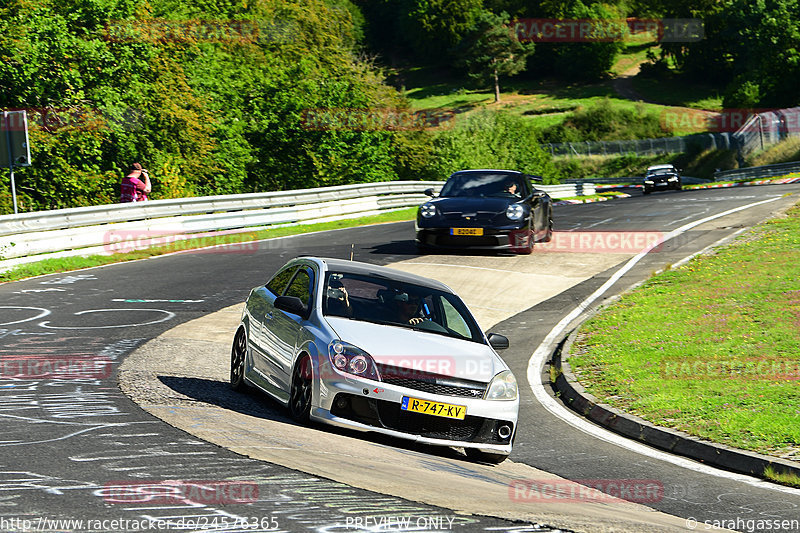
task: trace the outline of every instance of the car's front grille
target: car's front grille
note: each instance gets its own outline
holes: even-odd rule
[[[385,428],[400,432],[429,438],[453,441],[499,444],[509,444],[513,432],[513,424],[509,422],[467,415],[463,420],[446,418],[402,410],[400,404],[392,402],[343,393],[339,393],[334,399],[331,411],[332,415],[378,428]],[[498,433],[500,426],[508,426],[510,435],[506,438],[501,438]]]
[[[482,398],[486,389],[486,383],[447,377],[414,369],[410,369],[379,364],[378,369],[383,382],[389,384],[429,393],[469,398]]]
[[[417,379],[393,377],[386,377],[381,380],[385,383],[433,394],[437,394],[470,398],[482,398],[486,388],[470,388],[448,385]]]

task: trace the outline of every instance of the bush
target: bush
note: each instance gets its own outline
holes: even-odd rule
[[[638,104],[633,108],[614,106],[608,97],[589,107],[581,107],[570,115],[564,122],[547,128],[542,132],[543,142],[553,143],[609,140],[627,140],[671,136],[672,132],[664,129],[658,115],[647,111],[642,105]]]
[[[558,177],[550,156],[540,146],[540,141],[537,129],[522,117],[498,111],[483,110],[457,119],[452,130],[445,130],[437,134],[433,142],[433,157],[432,168],[439,179],[443,179],[453,172],[464,169],[486,168],[516,170],[545,177],[545,183],[558,183]]]

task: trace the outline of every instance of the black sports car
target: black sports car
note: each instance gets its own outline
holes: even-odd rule
[[[549,242],[552,236],[553,227],[551,198],[547,193],[532,186],[531,180],[541,181],[541,178],[514,171],[504,170],[463,170],[452,174],[436,197],[431,188],[424,192],[434,198],[419,207],[416,222],[416,244],[421,251],[431,248],[467,248],[508,251],[524,254],[531,254],[535,242]]]
[[[682,185],[680,171],[670,164],[664,164],[648,167],[643,182],[643,194],[648,194],[656,190],[682,190]]]

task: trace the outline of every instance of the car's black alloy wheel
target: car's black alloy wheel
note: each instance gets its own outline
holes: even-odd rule
[[[230,385],[232,389],[239,391],[245,388],[244,376],[245,364],[245,360],[247,348],[247,335],[244,326],[237,331],[234,339],[231,354],[230,379]]]
[[[293,371],[291,388],[289,406],[292,418],[299,422],[305,423],[309,418],[312,394],[312,376],[311,361],[308,356],[302,356],[297,362]]]

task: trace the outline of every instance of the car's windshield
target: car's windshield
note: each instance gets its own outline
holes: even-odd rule
[[[325,290],[323,294],[323,315],[328,316],[336,316],[354,320],[414,329],[482,343],[483,337],[474,319],[460,299],[453,294],[427,287],[402,282],[381,277],[339,272],[328,272],[325,281]]]
[[[663,175],[672,174],[676,173],[676,170],[671,168],[663,168],[661,169],[652,169],[648,170],[647,175]]]
[[[483,173],[471,172],[469,173],[458,173],[451,176],[442,189],[439,196],[444,197],[520,197],[523,190],[522,182],[518,176],[513,174],[492,172]]]

